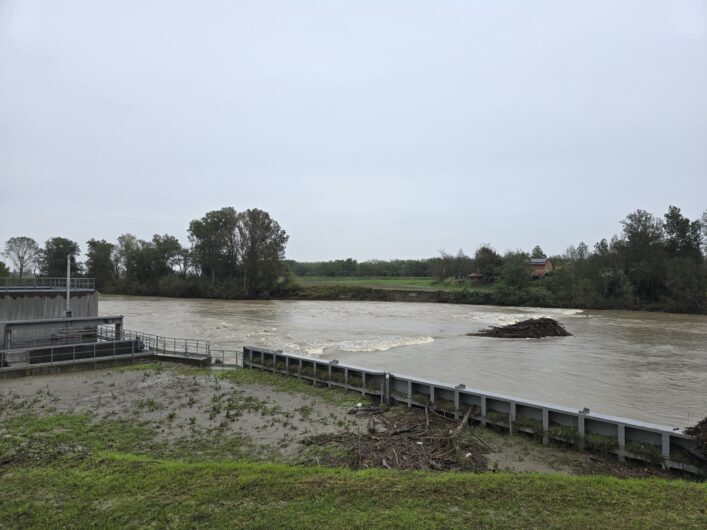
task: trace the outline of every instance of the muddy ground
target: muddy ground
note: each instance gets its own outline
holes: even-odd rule
[[[163,363],[139,366],[0,380],[0,437],[9,436],[4,421],[29,413],[44,416],[66,413],[76,414],[87,413],[93,423],[115,420],[131,422],[150,429],[159,442],[166,445],[179,443],[193,456],[193,448],[207,442],[212,455],[223,447],[224,457],[262,458],[303,464],[348,465],[355,467],[397,467],[413,469],[455,469],[582,474],[607,474],[621,476],[671,476],[656,467],[620,464],[613,458],[582,453],[569,449],[544,447],[525,435],[512,436],[481,427],[468,427],[456,432],[459,423],[428,412],[398,406],[382,411],[377,410],[379,404],[364,401],[359,394],[328,390],[311,393],[305,383],[287,380],[288,389],[275,388],[256,373],[235,373],[231,379],[223,370],[197,370]],[[359,404],[374,411],[351,413]]]

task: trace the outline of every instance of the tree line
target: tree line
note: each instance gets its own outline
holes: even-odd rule
[[[81,248],[77,242],[61,237],[50,238],[42,248],[32,238],[24,236],[11,238],[5,243],[3,255],[11,262],[18,277],[38,274],[44,276],[65,276],[68,255],[72,274],[95,278],[96,288],[103,292],[112,293],[191,297],[240,298],[268,296],[283,288],[281,278],[285,273],[284,254],[289,236],[267,212],[255,208],[239,212],[230,206],[216,210],[207,212],[203,217],[190,221],[188,228],[189,246],[183,246],[175,236],[155,234],[151,240],[143,240],[129,233],[119,236],[115,242],[93,239],[87,241],[86,260],[83,264],[79,260]],[[0,274],[9,272],[3,263]]]
[[[564,254],[550,257],[555,269],[542,279],[534,279],[530,273],[529,259],[547,257],[538,245],[530,253],[520,250],[500,254],[489,244],[481,245],[471,257],[461,251],[418,260],[375,260],[359,262],[353,259],[318,262],[300,262],[284,259],[288,235],[267,212],[255,208],[239,212],[230,207],[207,212],[203,217],[190,221],[188,228],[188,246],[184,246],[172,234],[154,235],[151,240],[142,240],[131,234],[123,234],[114,242],[92,239],[87,242],[86,261],[81,264],[79,244],[63,237],[50,238],[42,248],[30,237],[13,237],[5,243],[4,252],[17,275],[64,276],[66,269],[66,256],[70,254],[72,274],[93,277],[101,292],[188,297],[233,298],[289,296],[296,290],[295,276],[433,277],[444,283],[453,278],[464,286],[450,301],[473,303],[601,308],[641,309],[699,313],[707,311],[706,291],[707,287],[707,211],[700,219],[690,220],[674,205],[661,218],[641,209],[629,214],[621,221],[621,234],[599,241],[591,248],[583,242],[570,246]],[[0,276],[11,273],[6,265],[0,261]]]
[[[583,242],[569,247],[565,253],[549,257],[554,267],[553,271],[541,279],[531,277],[529,259],[548,257],[538,245],[529,252],[518,250],[500,254],[489,244],[481,245],[471,257],[460,250],[456,253],[441,251],[439,256],[420,260],[366,261],[361,263],[352,259],[323,262],[290,262],[291,269],[299,276],[378,276],[383,277],[406,276],[435,277],[440,283],[450,279],[465,280],[462,292],[455,295],[453,301],[473,303],[494,303],[508,305],[556,306],[607,309],[639,309],[702,313],[707,311],[707,247],[707,211],[699,219],[691,220],[683,215],[679,207],[671,206],[662,218],[640,209],[631,213],[621,222],[621,234],[599,241],[591,248]]]

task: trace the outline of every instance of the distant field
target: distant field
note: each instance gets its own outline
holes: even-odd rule
[[[452,281],[438,282],[436,279],[428,277],[336,277],[314,276],[297,276],[297,281],[302,287],[323,286],[338,286],[361,287],[388,289],[396,289],[427,290],[431,291],[444,290],[461,290],[465,284]],[[475,290],[483,290],[485,288],[475,285],[469,287]]]

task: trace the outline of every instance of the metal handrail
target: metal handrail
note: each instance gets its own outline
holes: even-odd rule
[[[210,352],[214,364],[218,365],[243,367],[243,350],[233,350],[211,349]]]
[[[21,366],[54,364],[58,362],[74,362],[78,360],[111,358],[120,355],[134,355],[143,351],[143,345],[135,340],[117,340],[113,341],[93,342],[84,342],[69,344],[57,344],[43,347],[15,348],[0,351],[0,371]],[[38,362],[36,358],[47,359]]]
[[[98,326],[97,335],[97,340],[131,340],[136,339],[141,341],[145,347],[158,353],[169,353],[187,356],[196,355],[194,356],[210,357],[211,353],[210,342],[205,340],[184,338],[166,337],[137,331],[127,330],[121,330],[117,338],[114,326]]]
[[[11,277],[0,278],[0,290],[31,289],[66,289],[66,277],[51,277],[35,276],[22,278],[10,276]],[[70,288],[74,289],[95,290],[95,278],[70,278]]]

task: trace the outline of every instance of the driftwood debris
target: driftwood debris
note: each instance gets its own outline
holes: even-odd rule
[[[697,440],[698,444],[697,449],[701,454],[703,460],[707,458],[707,417],[706,417],[695,425],[686,429],[685,428],[685,433],[689,435],[694,436]]]
[[[530,319],[500,327],[494,327],[476,332],[466,334],[469,336],[477,336],[501,338],[540,338],[550,336],[570,336],[571,334],[558,322],[551,318],[544,317]]]
[[[332,451],[317,452],[317,458],[325,458],[324,465],[343,465],[355,468],[381,467],[386,468],[435,470],[469,470],[480,471],[486,469],[485,451],[467,428],[470,411],[459,424],[450,426],[450,419],[418,411],[386,412],[382,415],[370,410],[371,415],[365,429],[354,432],[344,432],[321,434],[303,440],[304,444],[337,449]]]

